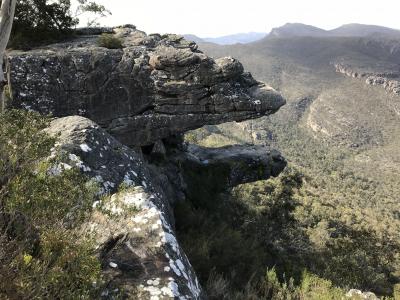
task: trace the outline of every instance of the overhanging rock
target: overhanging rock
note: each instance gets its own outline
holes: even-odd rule
[[[141,146],[151,144],[158,140],[209,124],[218,124],[231,121],[240,121],[256,118],[276,112],[285,102],[279,93],[266,85],[253,79],[250,73],[244,72],[242,64],[233,58],[212,59],[197,49],[197,45],[176,35],[147,35],[131,26],[114,28],[115,35],[123,41],[124,49],[109,49],[97,46],[97,36],[85,36],[68,43],[57,44],[25,52],[15,51],[9,52],[6,60],[13,107],[30,109],[58,117],[73,115],[81,115],[93,120],[123,143],[130,146]]]
[[[207,148],[194,145],[190,145],[187,152],[182,155],[173,158],[183,167],[184,174],[189,177],[189,181],[194,182],[198,179],[198,184],[207,180],[207,188],[211,188],[215,191],[223,191],[241,184],[248,183],[260,180],[264,180],[277,176],[283,171],[287,164],[285,160],[277,150],[267,150],[264,146],[244,145],[236,145],[217,148]]]

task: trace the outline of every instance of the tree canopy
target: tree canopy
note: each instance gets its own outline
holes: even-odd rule
[[[78,6],[72,10],[71,0],[57,0],[53,1],[43,0],[19,0],[16,9],[12,34],[9,46],[13,48],[29,48],[43,42],[48,42],[55,41],[66,38],[72,34],[72,29],[79,24],[79,18],[84,14],[89,13],[94,17],[88,20],[88,26],[98,25],[97,19],[111,13],[102,5],[100,5],[93,1],[85,0],[78,0]]]

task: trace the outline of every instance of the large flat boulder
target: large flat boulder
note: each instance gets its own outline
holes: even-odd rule
[[[152,144],[158,140],[209,124],[217,124],[233,121],[240,121],[256,118],[276,112],[285,102],[281,95],[265,84],[254,80],[250,73],[245,72],[240,62],[233,58],[228,57],[214,60],[197,49],[197,45],[176,35],[147,35],[132,26],[113,28],[115,35],[123,41],[123,49],[108,49],[97,45],[97,36],[82,36],[71,42],[53,45],[29,51],[13,51],[8,53],[6,61],[13,107],[30,109],[58,117],[73,115],[84,116],[94,121],[123,143],[130,146],[140,146]]]

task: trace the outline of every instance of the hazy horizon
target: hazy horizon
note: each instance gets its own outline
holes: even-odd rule
[[[272,28],[281,26],[287,23],[302,23],[328,30],[336,28],[344,24],[355,23],[383,26],[392,28],[400,29],[400,18],[398,18],[398,12],[400,8],[400,2],[393,0],[381,1],[379,7],[372,0],[362,1],[349,1],[345,0],[327,1],[318,1],[308,0],[300,1],[282,0],[278,2],[255,0],[249,0],[245,2],[235,3],[225,0],[216,1],[208,0],[192,3],[182,0],[159,1],[153,0],[141,1],[121,0],[98,0],[97,2],[103,4],[112,12],[112,16],[100,20],[101,25],[114,26],[128,23],[136,25],[138,29],[151,33],[164,33],[192,34],[202,37],[217,37],[239,33],[255,32],[268,33]]]

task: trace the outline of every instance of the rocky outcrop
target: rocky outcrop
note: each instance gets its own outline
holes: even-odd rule
[[[189,145],[187,157],[180,157],[176,159],[183,168],[186,176],[193,176],[209,180],[210,184],[216,183],[215,190],[219,189],[222,191],[236,186],[240,184],[263,180],[279,175],[286,166],[286,162],[279,152],[275,151],[267,151],[265,147],[261,146],[247,145],[236,145],[217,148],[207,148],[193,145]]]
[[[396,95],[400,95],[400,72],[395,72],[391,71],[387,72],[366,72],[355,69],[349,65],[340,64],[339,62],[334,64],[336,72],[344,74],[347,76],[355,78],[365,79],[366,84],[377,86],[382,86],[387,91]]]
[[[241,121],[270,114],[278,110],[285,102],[281,96],[270,87],[253,79],[249,73],[244,72],[243,67],[237,60],[229,57],[214,60],[198,50],[196,44],[176,35],[147,35],[130,25],[113,29],[116,37],[122,40],[124,49],[109,49],[97,46],[97,36],[85,36],[64,44],[58,44],[26,52],[15,51],[8,53],[7,60],[8,80],[11,93],[13,106],[34,110],[57,117],[72,115],[81,115],[93,120],[124,144],[131,146],[149,145],[161,139],[209,124],[216,124],[232,121]],[[96,34],[83,30],[83,34]]]
[[[335,63],[332,65],[334,65],[336,72],[341,73],[347,76],[355,78],[363,78],[367,76],[368,76],[368,74],[363,72],[355,71],[351,66],[339,63]]]
[[[400,73],[399,76],[399,80],[391,79],[384,77],[375,75],[371,75],[367,77],[366,82],[367,84],[374,85],[382,86],[383,87],[389,92],[400,96]]]
[[[276,176],[282,171],[286,164],[283,158],[275,151],[268,152],[263,147],[245,146],[234,146],[217,149],[210,149],[194,146],[175,148],[166,147],[159,141],[157,147],[162,149],[162,159],[152,165],[145,161],[142,154],[122,144],[95,123],[83,117],[71,116],[53,120],[46,132],[58,137],[58,142],[54,150],[54,155],[59,154],[62,159],[61,163],[54,167],[54,175],[72,167],[77,167],[92,181],[99,185],[99,200],[94,203],[91,217],[82,228],[82,234],[89,234],[95,238],[96,246],[102,265],[102,270],[107,287],[103,292],[104,298],[112,299],[118,296],[131,299],[201,299],[205,297],[194,271],[176,239],[174,227],[174,218],[170,204],[185,200],[185,195],[198,192],[200,186],[202,191],[210,189],[215,193],[224,191],[239,184]],[[151,155],[159,158],[160,152],[154,150]]]
[[[374,293],[370,292],[363,292],[360,290],[355,289],[351,289],[346,293],[346,297],[349,298],[353,299],[372,300],[377,300],[379,299]]]
[[[63,160],[53,168],[54,176],[66,169],[77,167],[99,186],[98,201],[94,202],[91,217],[82,228],[82,234],[94,235],[106,286],[102,297],[110,299],[201,299],[205,297],[194,271],[176,239],[171,205],[184,200],[201,187],[202,192],[211,189],[214,194],[242,183],[263,179],[278,175],[286,165],[279,153],[266,151],[262,148],[239,146],[229,148],[209,149],[192,146],[185,148],[178,134],[204,125],[251,119],[276,112],[285,102],[278,92],[252,78],[238,61],[229,57],[214,60],[198,50],[196,44],[175,35],[147,35],[130,25],[117,28],[81,29],[75,40],[25,52],[14,51],[7,54],[8,86],[13,107],[33,110],[55,117],[47,131],[59,139],[54,151]],[[111,32],[122,41],[123,49],[109,49],[97,46],[98,34]]]
[[[57,119],[52,122],[48,132],[54,135],[60,135],[56,151],[60,152],[65,161],[56,168],[60,170],[76,166],[91,179],[100,185],[100,194],[105,196],[93,205],[95,209],[90,220],[83,228],[83,233],[89,233],[95,236],[104,276],[108,288],[103,291],[103,297],[111,299],[117,295],[132,299],[201,299],[202,293],[197,278],[187,258],[175,238],[173,220],[169,202],[162,189],[153,184],[152,175],[139,154],[120,143],[93,122],[82,117],[73,116]]]

